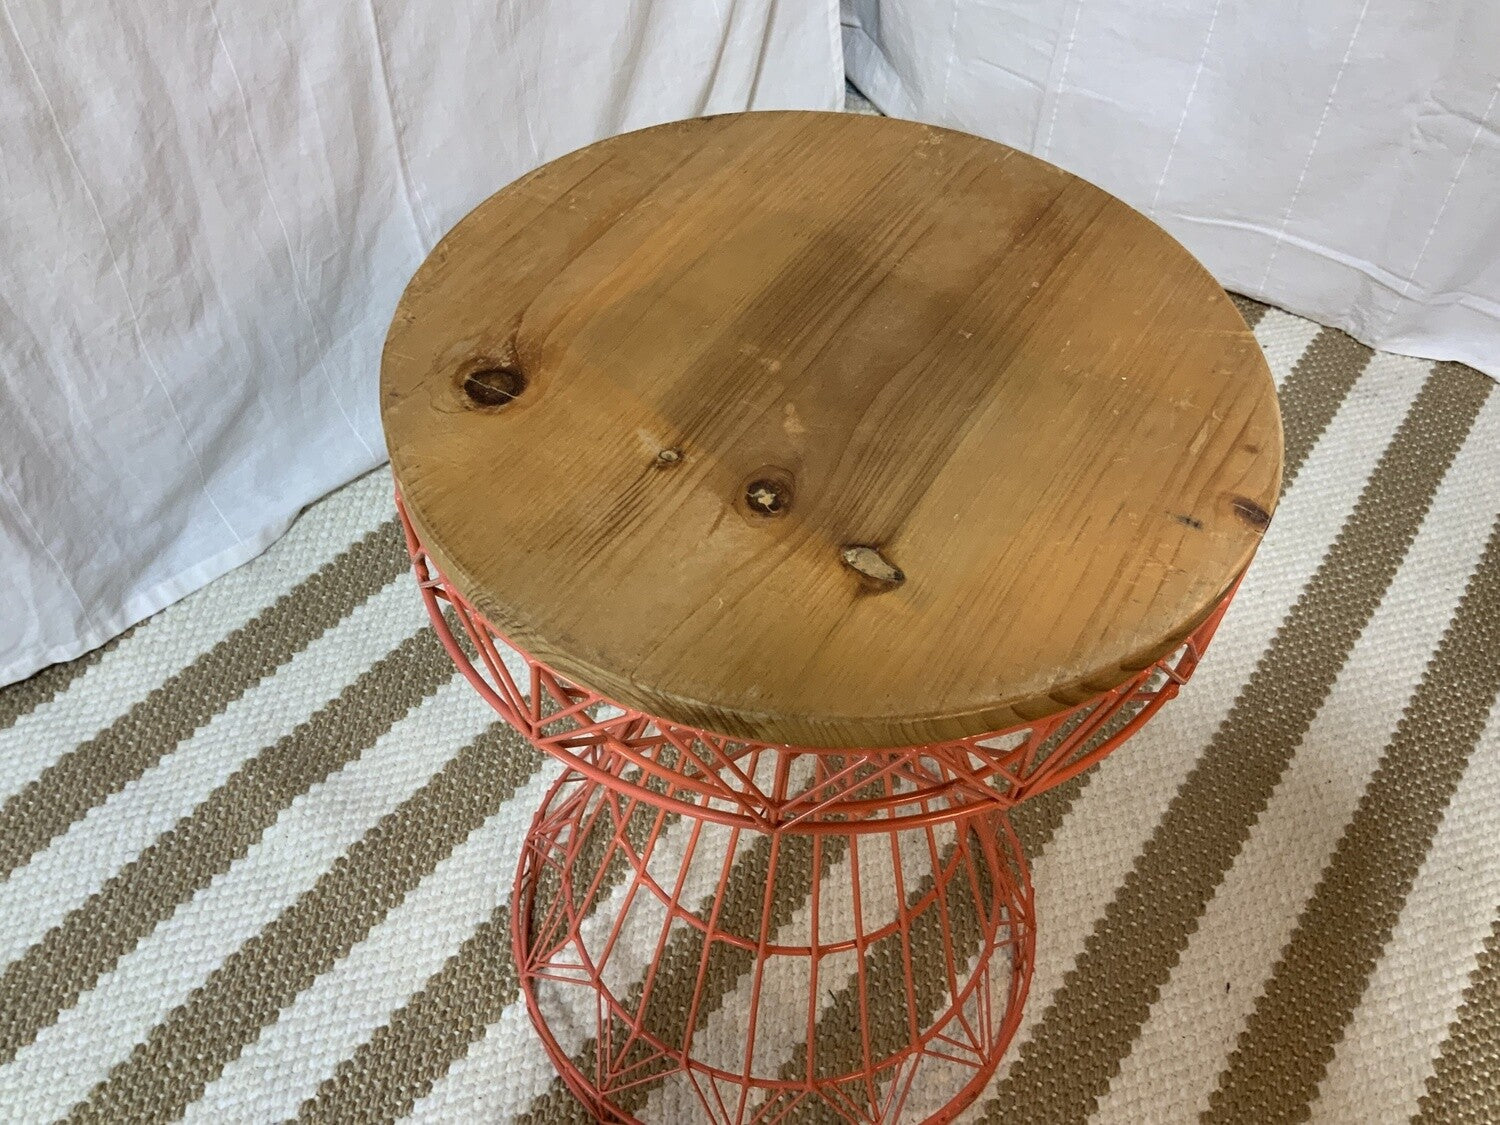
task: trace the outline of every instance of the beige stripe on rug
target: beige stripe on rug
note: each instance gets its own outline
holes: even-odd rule
[[[1286,416],[1287,470],[1283,505],[1240,595],[1194,683],[1122,752],[1014,815],[1034,864],[1040,921],[1037,973],[1025,1022],[1000,1073],[964,1121],[1500,1121],[1500,996],[1495,914],[1500,862],[1475,862],[1500,829],[1494,790],[1500,559],[1500,395],[1475,371],[1371,352],[1343,334],[1237,298],[1273,366]],[[423,619],[392,516],[388,481],[378,472],[319,502],[265,555],[89,656],[0,693],[0,1104],[17,1120],[585,1121],[529,1030],[509,957],[508,892],[520,837],[555,768],[494,721],[451,668]],[[827,966],[815,1036],[824,1056],[859,1053],[848,1015],[857,990],[891,979],[886,949]],[[705,1004],[684,1014],[708,1043],[732,1040],[755,983],[746,963],[714,963]],[[683,1121],[691,1108],[669,1084],[645,1083],[631,1097],[646,1121]],[[838,884],[853,856],[831,840],[781,858]],[[770,934],[806,932],[809,895],[792,884],[773,901]],[[777,1027],[777,1063],[791,1073],[805,1056],[807,1027]],[[728,832],[698,840],[678,821],[666,826],[664,848],[726,848]],[[734,879],[753,883],[767,856],[753,845],[733,853]],[[737,929],[756,928],[762,903],[752,895],[725,906]],[[661,950],[661,964],[697,964],[692,937]],[[940,973],[916,997],[927,1008],[945,999]],[[641,974],[656,952],[640,939],[629,972]],[[586,1063],[594,1044],[576,1036],[566,1048]],[[799,985],[768,977],[768,996]]]

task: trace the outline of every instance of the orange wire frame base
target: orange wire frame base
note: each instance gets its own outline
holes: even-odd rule
[[[1235,591],[1170,655],[1076,707],[1001,732],[916,747],[830,750],[758,743],[688,727],[623,707],[561,676],[506,641],[441,574],[400,510],[420,590],[438,636],[461,672],[492,707],[534,745],[565,765],[532,823],[516,873],[512,904],[512,954],[531,1019],[558,1072],[596,1120],[705,1120],[732,1125],[835,1120],[862,1122],[950,1121],[978,1096],[993,1075],[1018,1025],[1034,965],[1035,913],[1028,867],[1006,813],[1016,804],[1082,772],[1132,736],[1193,673]]]

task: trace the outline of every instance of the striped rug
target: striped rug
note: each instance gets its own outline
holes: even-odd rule
[[[1500,392],[1475,371],[1369,351],[1341,333],[1243,302],[1280,384],[1287,435],[1286,495],[1262,551],[1193,685],[1125,750],[1015,816],[1034,864],[1041,929],[1032,1002],[1003,1070],[964,1122],[1500,1121]],[[92,655],[0,693],[0,1108],[8,1120],[197,1121],[582,1121],[527,1026],[507,948],[507,892],[522,833],[554,769],[495,722],[451,667],[423,618],[393,518],[389,482],[379,472],[314,505],[274,549]],[[736,1019],[748,980],[723,979],[700,1017],[706,1026]],[[681,1119],[655,1090],[641,1091],[644,1118]]]

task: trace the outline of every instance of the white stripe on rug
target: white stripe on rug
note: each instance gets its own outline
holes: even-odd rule
[[[494,716],[457,674],[436,693],[399,722],[356,760],[297,798],[242,858],[147,936],[52,1026],[46,1028],[0,1074],[0,1099],[20,1098],[42,1118],[62,1114],[84,1096],[229,956],[299,898],[368,829],[441,769],[449,758],[488,725]]]
[[[1222,1066],[1318,880],[1433,653],[1486,544],[1490,528],[1473,513],[1474,493],[1500,474],[1500,399],[1492,396],[1439,489],[1404,562],[1360,638],[1246,844],[1219,887],[1096,1115],[1098,1123],[1137,1122],[1146,1111],[1189,1120],[1206,1108]],[[1196,1044],[1191,1053],[1180,1049],[1185,1036]]]
[[[1273,307],[1268,309],[1254,329],[1254,334],[1265,356],[1277,387],[1281,386],[1314,338],[1323,330],[1321,326],[1311,321],[1294,316]]]
[[[528,826],[545,793],[563,768],[551,760],[436,867],[349,954],[312,984],[225,1069],[184,1115],[187,1122],[266,1122],[294,1118],[302,1102],[316,1093],[319,1085],[436,972],[510,894],[511,879]],[[276,1083],[266,1083],[267,1074],[276,1074]]]
[[[1500,703],[1496,704],[1384,953],[1313,1103],[1312,1121],[1333,1124],[1353,1121],[1408,1120],[1415,1114],[1427,1080],[1459,1005],[1481,947],[1490,932],[1500,894],[1500,850],[1495,847],[1494,810],[1500,807]]]
[[[0,801],[8,799],[69,751],[116,720],[166,680],[258,614],[392,514],[391,486],[388,474],[377,470],[307,510],[269,550],[143,622],[134,634],[108,652],[63,691],[0,733]]]
[[[173,751],[81,819],[0,885],[0,916],[9,920],[0,934],[0,964],[9,964],[160,836],[200,804],[246,761],[290,732],[364,673],[370,665],[428,623],[410,575],[402,575],[298,654],[274,676],[261,681]]]

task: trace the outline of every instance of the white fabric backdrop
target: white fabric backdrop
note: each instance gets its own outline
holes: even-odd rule
[[[1106,187],[1172,231],[1226,286],[1345,330],[1379,348],[1469,363],[1500,378],[1500,6],[1493,0],[1264,0],[1249,4],[1213,0],[843,0],[845,56],[850,78],[885,112],[965,129],[1035,153]]]
[[[0,4],[0,565],[0,685],[81,653],[264,549],[303,505],[384,458],[375,391],[379,345],[402,286],[436,239],[481,198],[531,167],[607,134],[701,113],[753,108],[836,108],[843,91],[835,0],[590,0],[454,0],[436,5],[375,0],[117,1],[111,4],[10,0]]]

